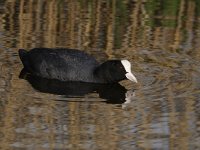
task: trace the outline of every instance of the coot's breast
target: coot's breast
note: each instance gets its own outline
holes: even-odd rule
[[[90,82],[94,82],[93,72],[94,70],[99,64],[93,57],[81,51],[70,49],[51,49],[45,48],[39,49],[41,48],[35,48],[37,49],[32,49],[28,54],[29,65],[32,73],[47,78],[57,79],[65,81],[79,81]]]

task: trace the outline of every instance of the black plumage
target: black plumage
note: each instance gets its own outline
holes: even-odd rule
[[[82,51],[72,49],[56,48],[58,49],[44,48],[35,48],[29,51],[21,49],[19,51],[19,55],[22,62],[25,70],[33,75],[39,76],[44,78],[53,79],[57,79],[63,81],[80,81],[84,82],[103,83],[111,83],[120,81],[126,78],[125,76],[126,72],[120,60],[109,60],[102,64],[99,64],[94,57]]]

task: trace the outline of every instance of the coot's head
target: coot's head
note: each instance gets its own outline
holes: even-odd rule
[[[131,71],[131,63],[127,60],[109,60],[105,62],[98,67],[95,72],[99,78],[107,82],[117,82],[126,79],[128,79],[132,81],[137,83],[137,79],[136,78]]]

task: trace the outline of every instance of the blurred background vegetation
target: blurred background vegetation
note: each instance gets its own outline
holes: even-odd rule
[[[18,1],[16,0],[1,0],[1,14],[0,16],[1,30],[4,34],[12,32],[13,40],[6,41],[11,45],[7,46],[26,48],[39,47],[43,46],[50,47],[67,47],[83,49],[92,48],[98,48],[110,51],[114,49],[127,48],[136,48],[140,47],[144,48],[153,46],[155,47],[167,49],[181,49],[180,45],[188,39],[188,32],[195,32],[192,34],[197,34],[199,40],[199,34],[192,29],[199,29],[200,11],[200,2],[197,0],[176,0],[170,1],[148,0],[132,1],[134,0],[115,0],[101,1],[93,0],[85,1],[79,0],[75,1],[65,0],[48,0],[50,1],[40,0],[35,1],[31,0],[27,1],[23,0]],[[192,42],[197,42],[192,49],[196,49],[198,39],[192,39]],[[164,40],[161,38],[167,35],[169,39]],[[161,41],[164,47],[158,46]]]

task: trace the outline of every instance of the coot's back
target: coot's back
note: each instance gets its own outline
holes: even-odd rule
[[[25,69],[29,72],[38,76],[45,77],[43,78],[58,79],[64,81],[75,81],[94,82],[93,72],[94,70],[99,64],[93,57],[85,53],[85,52],[73,49],[69,49],[59,48],[55,49],[45,48],[34,48],[28,52],[24,50],[20,49],[19,52],[20,58],[22,61]]]

